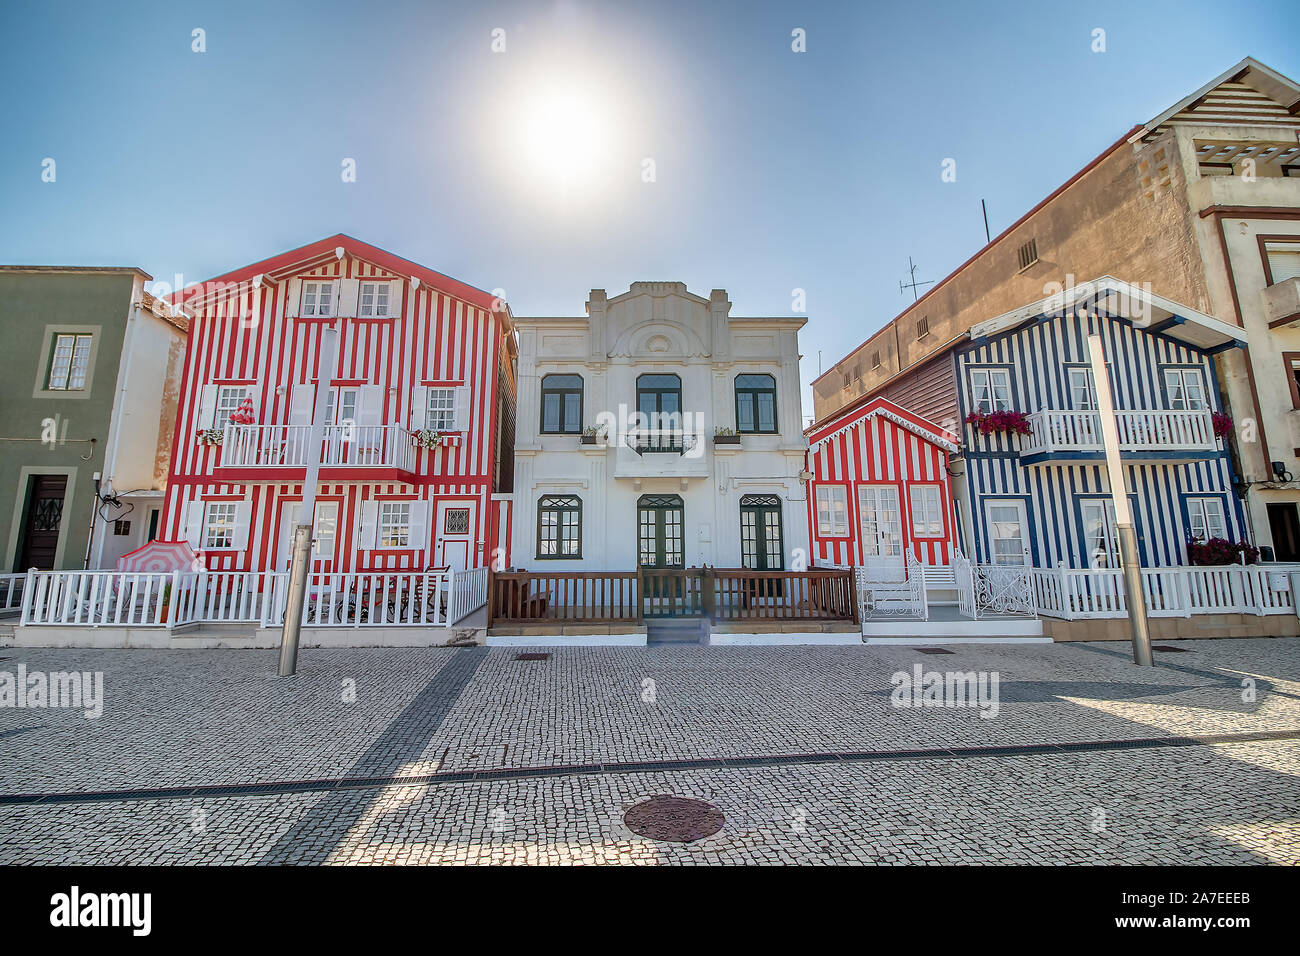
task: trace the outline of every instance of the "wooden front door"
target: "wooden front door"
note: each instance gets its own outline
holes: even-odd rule
[[[62,524],[67,477],[62,475],[38,475],[30,479],[24,522],[22,544],[17,565],[14,571],[23,571],[34,567],[40,570],[54,570],[58,544]]]

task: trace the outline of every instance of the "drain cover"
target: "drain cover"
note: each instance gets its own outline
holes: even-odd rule
[[[1150,649],[1163,652],[1187,652],[1187,648],[1178,647],[1166,645],[1152,645]]]
[[[949,650],[941,648],[915,648],[920,653],[932,655],[945,654],[953,654],[953,652]]]
[[[515,659],[522,661],[539,661],[548,660],[552,656],[548,653],[538,652],[524,652],[517,653]]]
[[[624,813],[624,822],[633,833],[658,841],[675,842],[692,842],[715,834],[722,828],[725,818],[721,810],[706,801],[668,795],[658,795],[634,805]]]

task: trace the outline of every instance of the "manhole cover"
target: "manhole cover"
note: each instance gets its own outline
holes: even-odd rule
[[[706,801],[667,795],[659,795],[634,805],[624,813],[624,823],[634,833],[657,841],[676,842],[692,842],[716,834],[722,827],[726,819],[721,810]]]
[[[522,661],[539,661],[548,660],[552,656],[548,653],[538,652],[524,652],[517,653],[515,659]]]

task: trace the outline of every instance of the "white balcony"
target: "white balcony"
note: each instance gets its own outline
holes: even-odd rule
[[[616,442],[614,478],[620,479],[671,478],[685,479],[708,477],[708,467],[705,442],[699,434],[674,430],[646,429],[629,433]]]
[[[412,473],[416,470],[417,454],[410,433],[398,424],[376,426],[334,425],[325,427],[320,452],[322,468],[392,469]],[[305,469],[312,454],[310,425],[232,425],[227,426],[222,446],[220,469]]]
[[[1211,413],[1207,410],[1116,410],[1120,452],[1155,453],[1215,453],[1218,449],[1218,441],[1214,434]],[[1020,438],[1021,455],[1053,454],[1073,452],[1104,453],[1100,414],[1094,411],[1073,411],[1041,410],[1028,416],[1031,433]]]

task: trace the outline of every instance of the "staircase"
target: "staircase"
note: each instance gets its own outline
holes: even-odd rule
[[[703,616],[685,616],[681,617],[646,618],[647,644],[708,644],[710,630],[708,619]]]

